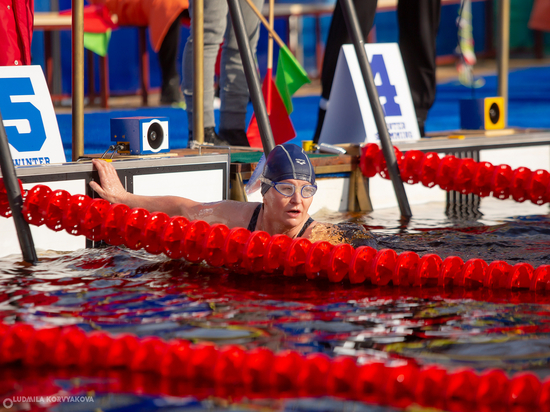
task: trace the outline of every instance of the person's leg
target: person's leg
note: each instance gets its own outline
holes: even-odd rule
[[[178,16],[171,25],[164,38],[158,53],[158,57],[161,70],[162,79],[161,92],[161,103],[166,104],[177,103],[181,101],[180,78],[176,67],[178,49],[180,26],[180,16]]]
[[[216,58],[226,27],[228,7],[226,1],[218,0],[204,0],[204,94],[204,104],[203,108],[204,112],[204,127],[210,132],[215,133],[215,122],[213,105],[214,93],[214,75]],[[191,18],[191,33],[188,39],[184,50],[183,61],[183,91],[186,103],[190,134],[193,129],[193,86],[194,82],[193,77],[193,21]],[[189,5],[189,11],[192,17],[194,1],[190,0]]]
[[[436,38],[439,26],[441,5],[440,0],[419,0],[415,1],[403,0],[398,2],[399,44],[409,84],[421,135],[424,136],[424,126],[429,110],[434,103],[436,91]]]
[[[245,134],[247,106],[249,101],[249,91],[236,38],[230,18],[228,17],[228,24],[222,48],[220,82],[220,97],[221,101],[220,116],[220,137],[226,140],[233,145],[249,145]],[[239,3],[241,7],[249,40],[253,55],[256,55],[256,48],[260,32],[259,19],[248,5],[245,0],[240,0]],[[264,0],[252,0],[256,7],[261,11]]]
[[[321,98],[316,129],[313,140],[317,144],[321,132],[335,72],[340,49],[343,44],[351,43],[344,17],[339,1],[338,0],[333,15],[326,43],[321,75],[321,83],[322,89]],[[354,0],[355,9],[361,26],[363,38],[366,39],[373,25],[376,12],[377,0]]]

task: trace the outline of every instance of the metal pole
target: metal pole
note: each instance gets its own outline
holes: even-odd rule
[[[402,216],[407,217],[411,217],[412,215],[405,190],[399,172],[395,155],[385,120],[384,112],[379,100],[379,97],[365,49],[365,44],[361,32],[354,5],[351,0],[339,0],[345,20],[348,32],[353,42],[369,99],[375,121],[377,127],[384,156],[386,161],[389,174],[391,179]]]
[[[261,89],[259,75],[255,65],[255,61],[250,46],[240,5],[237,0],[228,0],[230,14],[238,45],[248,86],[254,109],[265,155],[267,156],[275,146],[272,132],[266,108]]]
[[[204,144],[204,114],[203,110],[204,102],[204,12],[204,4],[203,0],[193,0],[192,22],[193,48],[193,139],[199,144]]]
[[[34,265],[38,261],[31,232],[28,224],[25,220],[22,213],[22,208],[23,202],[22,197],[9,147],[7,136],[3,123],[2,117],[0,112],[0,168],[7,193],[8,199],[19,241],[23,257],[25,261]]]
[[[501,0],[497,2],[498,4],[498,14],[497,51],[498,63],[497,67],[498,77],[498,95],[504,98],[504,116],[505,128],[508,124],[508,84],[509,62],[509,51],[510,29],[510,0]]]
[[[77,161],[84,153],[84,47],[83,43],[84,41],[83,20],[84,16],[83,7],[83,1],[79,0],[72,0],[72,97],[72,160]]]

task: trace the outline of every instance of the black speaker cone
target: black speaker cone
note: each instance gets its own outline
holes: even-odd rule
[[[158,149],[162,145],[164,138],[164,132],[161,125],[158,123],[154,123],[149,126],[147,133],[147,139],[149,146],[153,149]]]
[[[489,109],[489,118],[492,123],[493,124],[497,124],[500,118],[500,111],[499,107],[497,103],[492,103]]]

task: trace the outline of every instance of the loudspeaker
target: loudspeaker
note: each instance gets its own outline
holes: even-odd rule
[[[125,117],[123,118],[110,118],[111,136],[111,140],[118,146],[122,147],[117,149],[118,153],[137,155],[144,154],[152,154],[166,152],[170,152],[169,141],[168,117]]]
[[[461,129],[483,129],[488,130],[503,129],[505,125],[505,118],[504,99],[501,97],[487,97],[489,98],[471,99],[466,99],[460,100],[460,109]]]

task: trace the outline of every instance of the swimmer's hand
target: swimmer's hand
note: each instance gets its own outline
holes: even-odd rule
[[[125,203],[128,193],[124,188],[115,169],[112,164],[100,159],[93,159],[93,164],[99,174],[99,176],[101,185],[94,181],[90,181],[90,187],[104,199],[112,203]]]

